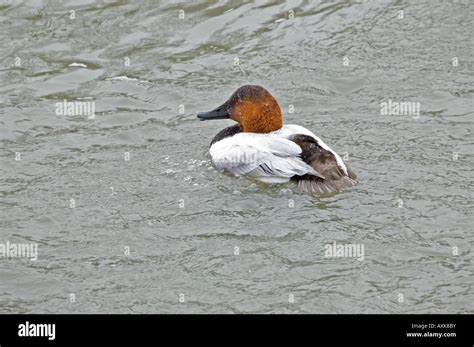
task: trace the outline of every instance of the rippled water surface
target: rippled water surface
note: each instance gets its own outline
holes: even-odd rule
[[[469,1],[276,1],[268,2],[214,1],[205,2],[105,1],[0,1],[0,176],[0,242],[38,243],[38,260],[0,257],[0,313],[474,313],[473,218],[473,93],[473,2]],[[262,84],[280,101],[285,121],[310,128],[343,157],[360,179],[358,187],[333,195],[301,194],[293,184],[270,185],[224,175],[213,170],[207,152],[211,138],[232,121],[198,122],[195,114],[221,104],[239,85]],[[325,257],[325,244],[363,243],[365,251],[364,260]],[[83,115],[57,115],[56,103],[65,100],[95,102],[95,120]],[[388,100],[420,103],[421,115],[381,115],[381,103]]]

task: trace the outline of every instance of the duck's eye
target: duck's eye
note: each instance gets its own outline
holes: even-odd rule
[[[234,103],[236,105],[241,103],[243,101],[240,99],[236,99]]]

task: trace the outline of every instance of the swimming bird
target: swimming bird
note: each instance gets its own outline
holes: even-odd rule
[[[256,85],[244,85],[236,90],[229,99],[220,106],[208,112],[202,112],[197,115],[200,120],[223,119],[232,119],[238,123],[220,131],[211,142],[209,150],[213,166],[221,171],[235,175],[253,177],[261,181],[269,183],[281,183],[295,180],[302,191],[322,193],[337,192],[357,184],[357,177],[345,164],[337,153],[309,130],[301,126],[292,124],[283,125],[281,109],[276,99],[263,87]]]

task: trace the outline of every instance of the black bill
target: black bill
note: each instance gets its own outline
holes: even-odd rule
[[[213,110],[206,112],[202,112],[198,113],[197,117],[202,121],[206,120],[217,119],[226,119],[230,118],[230,117],[227,111],[227,105],[225,102],[224,104],[218,107]]]

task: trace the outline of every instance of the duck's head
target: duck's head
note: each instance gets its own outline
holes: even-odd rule
[[[224,119],[229,118],[239,123],[241,131],[245,132],[266,133],[278,130],[282,127],[282,116],[280,106],[274,97],[263,87],[256,85],[246,85],[237,89],[225,103],[211,111],[198,113],[197,117],[202,120],[219,119]]]

